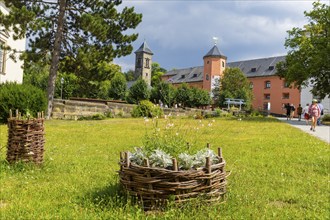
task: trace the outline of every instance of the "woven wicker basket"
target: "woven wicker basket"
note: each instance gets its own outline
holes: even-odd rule
[[[44,136],[44,122],[43,113],[38,113],[38,118],[30,119],[22,119],[19,113],[16,110],[16,117],[12,117],[11,111],[8,120],[8,139],[6,160],[10,163],[21,161],[26,162],[32,162],[38,164],[42,164],[43,160],[44,146],[45,141]]]
[[[172,159],[173,165],[172,170],[161,168],[150,167],[148,160],[145,160],[145,166],[140,166],[130,162],[129,158],[130,152],[121,153],[120,168],[119,175],[121,184],[125,190],[129,195],[136,196],[143,204],[145,210],[157,209],[165,204],[170,200],[179,203],[191,200],[193,198],[202,196],[204,201],[224,201],[224,196],[226,192],[226,179],[225,162],[221,155],[221,150],[219,147],[218,151],[219,163],[211,164],[210,158],[206,157],[206,165],[197,169],[191,170],[178,170],[177,159]]]

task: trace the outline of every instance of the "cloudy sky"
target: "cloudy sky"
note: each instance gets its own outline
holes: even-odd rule
[[[313,1],[309,0],[242,0],[238,1],[234,0],[148,0],[141,1],[137,0],[123,0],[122,6],[127,6],[134,7],[136,12],[143,14],[142,21],[134,31],[138,33],[139,37],[133,44],[134,49],[132,54],[115,60],[115,63],[120,65],[125,73],[128,69],[134,69],[135,56],[134,51],[138,49],[145,39],[154,54],[153,61],[158,63],[167,70],[184,68],[203,65],[203,57],[214,45],[213,36],[219,39],[217,45],[222,53],[228,57],[228,61],[235,61],[274,56],[287,54],[284,45],[285,37],[287,37],[287,31],[295,27],[301,27],[308,22],[304,15],[304,11],[311,11]],[[329,1],[322,1],[323,4]]]

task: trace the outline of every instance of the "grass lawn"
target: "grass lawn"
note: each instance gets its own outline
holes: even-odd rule
[[[163,212],[146,212],[119,193],[118,178],[117,174],[120,151],[132,150],[134,146],[141,146],[146,131],[152,129],[151,122],[145,123],[143,119],[112,119],[100,121],[65,121],[57,120],[47,121],[45,125],[46,141],[43,167],[37,167],[19,164],[12,167],[5,162],[6,153],[7,129],[6,125],[1,125],[0,142],[0,219],[329,219],[330,207],[329,167],[330,163],[329,144],[322,141],[286,124],[270,118],[253,118],[240,120],[228,118],[216,118],[211,127],[206,126],[212,120],[175,119],[173,124],[192,128],[189,136],[195,147],[201,149],[210,141],[213,151],[219,146],[223,148],[223,154],[227,164],[227,170],[232,172],[228,179],[227,198],[225,203],[204,204],[192,202],[181,207],[169,207]],[[192,129],[203,125],[203,129]],[[164,118],[159,123],[167,123]]]

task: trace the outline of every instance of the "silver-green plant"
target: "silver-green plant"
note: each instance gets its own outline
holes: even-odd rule
[[[151,166],[156,167],[160,167],[164,168],[168,167],[172,165],[172,157],[168,154],[161,150],[157,149],[153,151],[149,157],[149,161]]]
[[[218,163],[219,161],[218,156],[210,149],[206,148],[197,152],[194,157],[195,161],[194,165],[198,167],[203,166],[206,164],[206,157],[209,157],[211,159],[212,163]]]
[[[195,163],[195,156],[190,155],[186,153],[180,153],[178,157],[178,161],[180,169],[184,169],[185,170],[192,169],[190,168],[194,167]]]
[[[144,160],[147,159],[147,156],[144,151],[140,148],[135,148],[135,152],[130,155],[130,161],[138,165],[144,165]]]

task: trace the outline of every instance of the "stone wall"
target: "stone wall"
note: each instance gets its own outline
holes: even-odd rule
[[[131,117],[131,113],[135,105],[123,103],[119,103],[106,101],[101,102],[69,100],[54,99],[53,108],[52,119],[67,119],[76,120],[81,117],[88,116],[92,116],[98,114],[107,114],[110,112],[112,116],[117,117]],[[196,109],[192,109],[188,108],[184,110],[180,108],[163,108],[164,114],[169,115],[170,114],[174,116],[193,116],[197,112],[202,110]]]

